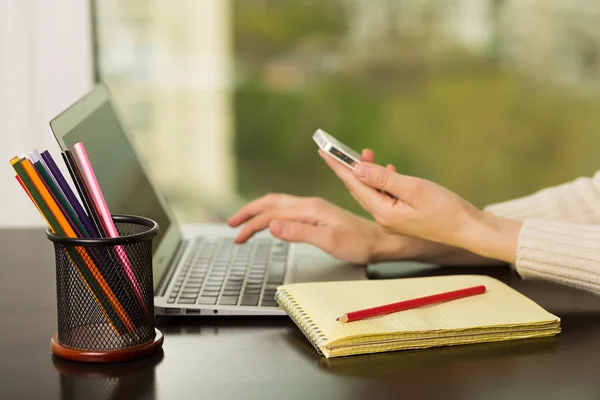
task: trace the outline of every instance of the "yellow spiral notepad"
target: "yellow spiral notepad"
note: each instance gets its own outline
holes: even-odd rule
[[[560,319],[509,286],[491,277],[475,275],[456,275],[433,277],[385,280],[298,283],[279,286],[276,296],[277,301],[319,352],[328,358],[359,354],[486,342],[494,342],[557,335],[560,331]],[[335,319],[343,313],[469,287],[485,284],[487,290],[484,294],[399,312],[369,319],[348,323],[339,323]]]

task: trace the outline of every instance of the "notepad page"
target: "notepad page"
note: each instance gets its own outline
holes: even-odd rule
[[[534,302],[500,281],[487,276],[469,275],[431,277],[385,280],[302,283],[285,285],[279,290],[286,290],[306,312],[326,337],[325,343],[351,337],[367,337],[401,332],[409,337],[412,333],[416,337],[427,331],[454,330],[466,330],[494,326],[517,326],[533,324],[556,323],[559,319],[546,311]],[[487,291],[483,294],[349,323],[340,323],[334,319],[344,313],[449,291],[457,290],[478,285],[485,285]]]

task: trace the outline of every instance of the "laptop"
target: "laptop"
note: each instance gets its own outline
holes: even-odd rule
[[[267,232],[261,232],[244,244],[234,244],[233,239],[238,231],[222,223],[178,224],[171,209],[141,157],[135,142],[127,130],[106,86],[99,84],[50,122],[50,128],[61,148],[73,151],[73,144],[83,141],[110,210],[114,214],[132,214],[151,218],[159,224],[159,232],[153,242],[153,271],[155,312],[159,315],[284,315],[274,299],[277,286],[286,283],[331,280],[351,280],[366,279],[365,267],[345,264],[308,245],[286,243],[275,238]]]

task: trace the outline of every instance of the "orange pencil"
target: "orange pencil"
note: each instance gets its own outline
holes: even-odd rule
[[[22,159],[21,165],[49,208],[51,212],[56,219],[67,237],[76,238],[77,236],[63,214],[46,187],[33,167],[28,159]],[[100,273],[85,250],[81,246],[76,246],[77,251],[90,270],[102,289],[106,294],[110,302],[122,321],[129,331],[134,331],[135,327],[109,286]]]
[[[102,294],[102,290],[97,284],[96,280],[88,269],[84,270],[80,270],[79,264],[73,260],[73,256],[79,256],[78,252],[74,254],[67,252],[66,255],[71,261],[75,267],[76,272],[80,277],[88,290],[94,298],[111,327],[118,335],[126,329],[116,312],[105,297],[100,298],[97,296]],[[42,196],[25,170],[22,160],[15,156],[10,162],[30,196],[34,199],[35,203],[43,214],[51,229],[56,233],[64,236],[65,233]]]

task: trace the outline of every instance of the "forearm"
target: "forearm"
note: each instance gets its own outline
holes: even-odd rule
[[[382,233],[377,242],[373,255],[372,262],[399,261],[418,261],[427,263],[451,266],[490,265],[507,265],[504,261],[483,256],[472,252],[463,248],[451,246],[441,243],[389,233]]]
[[[505,261],[514,265],[517,272],[525,279],[534,279],[545,280],[600,294],[600,225],[575,223],[545,219],[527,219],[523,222],[516,221],[483,213],[472,228],[473,235],[465,240],[465,247],[478,256]]]
[[[523,222],[502,217],[479,211],[473,215],[463,231],[463,236],[460,241],[462,248],[480,256],[501,261],[512,264],[516,262],[519,237],[523,224]]]

